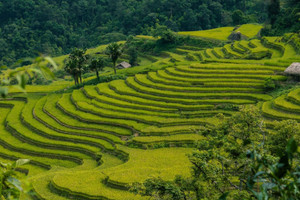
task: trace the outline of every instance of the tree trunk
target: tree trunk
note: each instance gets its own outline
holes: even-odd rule
[[[75,83],[75,87],[77,85],[76,76],[74,74],[73,78]]]
[[[114,68],[114,72],[116,75],[116,62],[113,62]]]
[[[82,85],[82,77],[80,73],[79,78],[80,76],[80,82]]]
[[[96,73],[97,79],[99,82],[99,73],[97,68],[96,67]]]

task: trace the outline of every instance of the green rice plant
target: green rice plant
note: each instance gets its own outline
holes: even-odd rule
[[[23,123],[33,131],[36,135],[28,138],[35,141],[38,143],[60,144],[66,146],[71,150],[76,151],[89,156],[93,157],[95,156],[95,152],[99,152],[104,145],[107,148],[114,148],[111,144],[105,141],[97,141],[102,143],[101,144],[97,143],[93,138],[82,137],[74,135],[70,135],[63,133],[56,132],[55,130],[50,129],[43,124],[38,121],[37,118],[41,117],[42,119],[45,114],[41,110],[46,99],[33,99],[29,98],[27,103],[23,110],[21,115],[23,120]],[[48,147],[53,146],[52,144]],[[86,156],[82,158],[87,158]],[[44,145],[47,146],[47,144]]]
[[[201,50],[203,57],[204,55],[204,59],[210,59],[211,58],[207,51],[208,50],[203,50],[202,52]]]
[[[117,93],[124,95],[126,95],[130,94],[130,95],[148,99],[158,100],[158,101],[162,100],[166,102],[179,102],[192,105],[206,104],[227,103],[238,103],[236,104],[245,103],[253,103],[253,101],[248,99],[234,99],[235,94],[232,96],[233,100],[228,100],[224,98],[225,96],[228,98],[230,95],[219,94],[219,96],[219,97],[224,99],[207,99],[207,97],[205,99],[201,99],[195,100],[190,97],[186,99],[182,98],[177,98],[179,97],[173,98],[178,95],[177,94],[172,97],[168,94],[159,90],[149,89],[148,87],[146,91],[143,90],[145,93],[138,92],[128,87],[124,82],[119,82],[115,81],[110,83],[110,87]],[[218,94],[211,94],[213,96],[217,98]],[[203,94],[201,95],[204,96],[210,96],[210,94]],[[156,94],[157,95],[154,95],[148,94],[152,92]],[[242,97],[237,94],[238,98]],[[178,96],[182,96],[186,97],[185,95],[180,95]],[[265,97],[267,96],[263,95],[261,95]],[[127,79],[127,81],[129,80],[131,79]],[[137,86],[140,87],[142,86]]]
[[[116,106],[109,103],[107,104],[97,100],[92,100],[91,104],[98,108],[105,110],[108,110],[116,112],[124,113],[128,113],[137,115],[141,114],[142,115],[146,115],[164,117],[168,117],[177,118],[181,116],[177,113],[172,113],[156,112],[147,110],[139,109],[125,108],[122,106]],[[109,97],[105,97],[103,98],[107,98]]]
[[[288,92],[287,98],[288,100],[294,102],[296,104],[300,105],[300,88],[295,90],[294,90],[289,93]]]
[[[62,95],[58,94],[51,94],[47,99],[47,101],[43,109],[44,112],[49,116],[53,118],[56,122],[65,127],[75,130],[92,131],[97,133],[98,134],[103,135],[100,133],[106,133],[103,137],[107,137],[112,140],[116,143],[120,143],[118,138],[117,140],[115,136],[119,137],[118,136],[130,135],[132,134],[130,130],[119,127],[107,125],[87,124],[67,115],[59,109],[58,109],[56,105],[58,100],[60,99]]]
[[[42,111],[45,113],[42,113],[44,118],[40,119],[42,118],[38,116],[40,121],[48,127],[62,133],[79,135],[80,136],[89,137],[97,139],[104,140],[112,144],[115,143],[123,143],[123,141],[117,136],[110,132],[104,132],[100,130],[102,129],[95,131],[96,130],[78,129],[65,126],[60,123],[54,118],[50,117],[51,113],[49,113],[53,110],[61,111],[56,108],[56,103],[58,99],[59,99],[61,95],[54,95],[56,94],[45,97],[47,100],[41,110],[35,109],[36,116],[37,115]],[[80,122],[77,122],[77,127]],[[88,126],[88,123],[83,125]],[[60,116],[53,115],[53,116],[58,117]]]
[[[290,113],[284,112],[279,111],[281,110],[274,109],[272,100],[271,101],[265,102],[262,107],[262,111],[263,115],[269,118],[279,120],[284,120],[291,119],[295,120],[300,121],[300,117],[299,114]]]
[[[241,48],[238,44],[238,42],[235,42],[230,46],[233,51],[238,53],[239,54],[244,54],[248,51],[250,51],[246,49],[245,51],[245,48]]]
[[[185,119],[165,117],[149,115],[145,115],[139,114],[139,115],[123,112],[118,112],[110,110],[106,110],[92,106],[91,104],[88,104],[87,100],[83,94],[82,92],[77,90],[72,93],[72,99],[76,102],[77,108],[78,108],[87,112],[90,112],[94,114],[99,116],[104,117],[115,119],[122,119],[124,124],[125,123],[138,130],[141,130],[147,126],[146,124],[152,125],[165,126],[169,126],[183,124],[200,124],[204,123],[202,119]]]
[[[194,79],[199,78],[197,79],[204,78],[215,78],[213,79],[225,78],[229,79],[231,78],[235,78],[256,79],[261,79],[263,80],[271,76],[274,80],[286,80],[286,76],[276,75],[270,75],[252,74],[225,74],[219,71],[219,73],[209,74],[198,74],[182,72],[178,71],[174,68],[168,68],[164,71],[167,73],[172,76],[182,77],[187,78],[192,78]]]
[[[239,82],[241,83],[227,82],[222,82],[214,81],[216,82],[211,82],[203,83],[205,84],[201,87],[227,87],[234,88],[232,87],[243,88],[258,88],[262,89],[263,88],[263,84],[261,83],[245,83]]]
[[[187,99],[189,99],[189,102],[194,102],[190,99],[212,99],[217,98],[217,99],[224,98],[237,98],[255,100],[261,100],[265,101],[266,100],[270,100],[271,97],[269,95],[261,94],[255,94],[235,93],[185,93],[181,92],[163,91],[152,88],[146,87],[140,85],[135,82],[133,77],[128,77],[130,78],[127,78],[126,82],[129,86],[137,91],[147,94],[153,95],[155,96],[172,98],[178,98],[175,100],[179,101]],[[197,100],[193,100],[196,102],[197,102]]]
[[[238,31],[242,32],[241,33],[249,38],[252,38],[258,35],[258,34],[263,27],[262,25],[256,24],[245,24],[241,26],[236,30]]]
[[[106,175],[96,170],[92,170],[94,171],[77,172],[75,176],[72,172],[64,173],[55,175],[51,182],[52,187],[53,187],[61,193],[65,194],[67,196],[84,199],[122,199],[135,200],[135,199],[139,200],[148,199],[148,197],[141,197],[140,195],[136,195],[127,191],[112,188],[104,184],[107,178]]]
[[[242,49],[246,52],[250,50],[248,45],[248,41],[244,40],[240,40],[242,41],[236,42],[236,43],[239,48]]]
[[[215,51],[215,56],[219,59],[221,59],[225,57],[225,56],[224,52],[223,52],[221,47],[216,47],[218,48],[214,48],[212,52],[213,54]]]
[[[116,99],[124,101],[133,102],[141,105],[152,106],[154,105],[166,108],[171,108],[179,110],[202,110],[202,109],[207,107],[206,103],[207,104],[211,104],[223,102],[234,102],[239,104],[240,103],[253,103],[253,101],[245,100],[201,100],[201,102],[203,102],[199,105],[189,105],[178,103],[173,99],[168,98],[166,99],[170,101],[166,104],[163,97],[155,98],[143,98],[150,96],[140,93],[139,93],[132,89],[127,86],[124,81],[115,81],[108,84],[104,85],[100,83],[97,87],[100,94]],[[115,85],[108,87],[112,84],[111,83],[116,83]],[[204,106],[201,104],[206,104]]]
[[[158,83],[154,83],[147,79],[147,75],[145,75],[137,74],[135,77],[135,81],[139,84],[143,86],[157,89],[162,90],[172,91],[176,92],[195,93],[201,93],[209,92],[207,93],[220,92],[259,92],[263,91],[261,89],[245,88],[236,88],[226,87],[228,88],[218,87],[213,88],[205,87],[185,87],[166,85]]]
[[[142,130],[145,135],[152,136],[165,136],[181,134],[187,134],[185,135],[191,134],[196,132],[195,130],[199,129],[199,125],[182,125],[178,126],[162,127],[150,126]],[[213,118],[207,118],[206,120],[213,124],[217,124],[217,120]]]
[[[32,180],[32,184],[33,190],[35,193],[35,197],[36,195],[38,199],[47,199],[64,200],[68,200],[69,198],[62,196],[53,192],[53,190],[50,190],[50,189],[49,185],[53,176],[51,173],[50,175],[46,175],[41,178],[39,178]]]
[[[211,52],[214,56],[215,57],[218,59],[224,58],[221,56],[222,54],[220,56],[219,52],[217,53],[215,49],[212,49]]]
[[[268,37],[263,37],[261,40],[262,44],[266,47],[270,49],[273,49],[271,50],[273,54],[272,58],[278,58],[283,56],[285,51],[285,49],[283,45],[279,43],[273,42],[270,41]]]
[[[20,139],[16,134],[15,129],[18,130],[18,129],[23,133],[28,133],[33,134],[26,127],[22,126],[20,122],[18,122],[19,116],[24,105],[24,102],[15,102],[11,101],[6,103],[13,104],[14,106],[11,111],[7,116],[7,123],[9,127],[9,123],[14,123],[9,133],[3,125],[1,125],[1,146],[8,150],[0,152],[6,152],[11,155],[16,156],[23,158],[30,158],[34,161],[35,160],[40,160],[38,161],[44,163],[47,165],[55,165],[67,167],[73,167],[77,165],[77,160],[69,159],[68,154],[64,151],[51,149],[47,149],[47,153],[43,147],[39,147]],[[80,155],[72,153],[72,155],[77,157]],[[1,102],[2,105],[5,102]],[[14,153],[8,153],[12,151]],[[13,120],[10,119],[15,119]]]
[[[295,104],[286,100],[286,95],[283,95],[279,97],[274,100],[274,107],[285,111],[288,112],[295,113],[296,115],[296,113],[300,114],[300,105]]]
[[[296,50],[294,49],[292,45],[288,44],[285,44],[284,49],[285,47],[285,50],[284,54],[282,58],[286,58],[295,57],[297,56]]]
[[[220,60],[223,62],[219,63],[220,62],[212,63],[206,63],[202,64],[194,63],[189,66],[189,68],[200,69],[212,69],[231,70],[259,70],[278,71],[282,71],[282,72],[287,68],[275,66],[263,66],[264,61],[256,61],[262,63],[253,63],[252,64],[253,60],[248,60],[246,63],[245,60],[237,60],[240,62],[234,63],[229,63],[234,60]],[[228,62],[225,61],[230,61]]]
[[[244,69],[242,67],[239,69],[238,70],[229,68],[220,68],[216,67],[212,69],[210,68],[194,68],[183,66],[177,66],[176,65],[175,70],[187,73],[200,74],[220,74],[218,73],[227,74],[266,74],[270,75],[274,74],[274,71],[272,70],[254,69],[256,68],[250,70]],[[168,71],[168,68],[167,69]]]
[[[140,182],[150,177],[160,176],[163,180],[174,180],[175,175],[190,176],[190,163],[186,154],[191,153],[193,149],[181,148],[172,148],[149,150],[130,149],[124,147],[120,148],[130,154],[130,160],[126,163],[103,171],[108,175],[109,179],[108,182],[124,184],[125,186],[130,183],[135,182]]]
[[[222,82],[244,82],[259,83],[263,83],[263,80],[261,79],[254,79],[254,77],[253,75],[253,79],[245,78],[214,78],[216,77],[208,78],[189,78],[181,76],[175,76],[171,75],[164,70],[160,70],[158,71],[157,72],[157,76],[166,79],[180,82],[189,82],[194,85],[203,85],[204,83],[211,82],[217,82],[215,81]]]
[[[100,116],[78,110],[71,100],[71,94],[63,94],[62,98],[57,102],[57,105],[64,113],[73,117],[80,121],[85,122],[85,123],[110,125],[119,127],[129,129],[132,131],[136,131],[133,127],[127,124],[127,120],[123,120],[119,119],[117,120],[110,118],[100,117]]]
[[[198,140],[202,140],[206,138],[205,137],[201,135],[197,134],[177,134],[179,135],[163,136],[151,136],[137,137],[133,138],[133,141],[143,143],[148,143],[165,142],[169,142],[178,141],[182,142],[186,141],[190,141],[194,142]]]
[[[161,77],[158,77],[156,72],[150,72],[147,74],[147,78],[151,81],[155,83],[160,83],[165,85],[180,86],[184,86],[189,87],[194,86],[189,82],[184,82],[176,81],[165,79]]]
[[[102,137],[95,137],[95,134],[91,135],[88,134],[88,131],[77,131],[73,129],[69,129],[60,125],[56,123],[56,121],[43,112],[43,108],[45,103],[48,97],[44,97],[37,102],[34,109],[34,118],[43,125],[42,126],[34,120],[26,121],[35,128],[38,129],[36,126],[38,126],[40,131],[46,133],[44,134],[55,135],[56,140],[57,139],[61,139],[67,141],[74,141],[75,143],[84,144],[102,149],[106,149],[113,150],[114,148],[114,144],[112,140],[110,140],[106,137],[100,136]],[[120,144],[120,137],[118,141]],[[25,117],[24,120],[26,120]],[[45,126],[45,128],[42,127]]]
[[[226,44],[222,49],[222,50],[225,55],[225,57],[230,58],[237,58],[237,59],[242,57],[243,55],[237,52],[233,51],[231,47],[233,44]]]
[[[233,31],[234,27],[224,27],[220,28],[217,28],[208,30],[198,31],[180,32],[177,34],[182,35],[188,35],[198,37],[208,38],[220,40],[227,40],[227,39],[231,33]]]
[[[219,59],[219,57],[215,56],[214,52],[213,54],[213,49],[207,49],[206,52],[209,56],[211,59]]]
[[[170,113],[175,112],[178,110],[176,109],[166,108],[151,106],[150,105],[146,107],[137,103],[124,101],[113,98],[103,95],[99,95],[94,86],[86,86],[83,91],[85,95],[89,98],[93,99],[101,103],[103,103],[107,104],[111,106],[116,106],[122,108],[130,108],[126,110],[132,112],[138,111],[136,112],[143,111],[153,111],[150,113],[154,113],[160,115],[164,115],[164,113]]]

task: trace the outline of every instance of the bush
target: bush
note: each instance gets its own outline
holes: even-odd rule
[[[276,84],[274,80],[270,77],[268,78],[266,78],[264,82],[264,89],[267,91],[271,91],[275,89],[276,88]]]

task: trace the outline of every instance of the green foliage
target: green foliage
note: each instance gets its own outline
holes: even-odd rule
[[[166,26],[161,25],[157,24],[154,26],[156,27],[151,29],[151,35],[155,38],[159,38],[159,42],[160,41],[165,44],[170,43],[174,43],[176,41],[176,37],[174,32],[173,32]]]
[[[292,120],[284,120],[280,122],[276,122],[274,125],[274,129],[275,131],[270,133],[268,137],[268,145],[270,150],[272,154],[280,157],[281,156],[285,153],[285,149],[290,139],[293,138],[298,142],[300,141],[300,124],[296,122],[298,121]]]
[[[102,71],[104,67],[104,59],[101,57],[97,58],[99,59],[93,59],[90,63],[89,68],[92,70],[96,72],[96,75],[99,82],[99,71]]]
[[[114,43],[112,43],[108,45],[105,51],[105,52],[110,58],[113,64],[114,73],[116,74],[116,63],[118,59],[122,54],[123,53],[122,44]]]
[[[276,84],[274,80],[270,77],[268,78],[266,78],[264,82],[264,89],[267,91],[271,91],[275,89],[276,88]]]
[[[136,66],[138,64],[137,62],[138,56],[138,52],[136,48],[135,47],[131,47],[128,49],[128,53],[130,57],[129,62],[132,66]]]
[[[75,82],[75,86],[79,84],[79,80],[80,78],[80,83],[82,83],[82,74],[84,71],[84,65],[86,62],[88,58],[85,54],[86,52],[86,50],[80,49],[75,48],[71,53],[69,56],[68,60],[64,68],[64,70],[72,76]]]
[[[49,69],[50,65],[54,70],[58,68],[55,62],[50,57],[46,56],[41,56],[29,60],[34,64],[26,66],[20,67],[19,67],[13,70],[9,70],[5,72],[2,77],[2,73],[0,70],[0,95],[3,99],[4,98],[8,95],[9,91],[8,86],[13,85],[12,81],[17,80],[17,85],[13,86],[16,88],[20,91],[25,92],[26,92],[25,88],[29,78],[30,78],[32,82],[43,81],[41,80],[48,79],[54,79],[54,75],[50,68]],[[23,61],[18,61],[21,62]]]
[[[24,191],[22,187],[21,183],[17,176],[16,169],[30,162],[26,159],[19,159],[11,164],[7,163],[0,163],[0,198],[4,200],[7,199],[19,199],[21,193],[25,192]]]
[[[249,176],[247,184],[247,189],[251,192],[253,197],[259,200],[268,199],[298,199],[300,194],[299,173],[300,172],[299,163],[297,159],[299,158],[298,145],[296,141],[292,138],[286,143],[286,147],[281,154],[279,161],[275,163],[271,163],[267,155],[261,155],[255,151],[249,152],[248,155],[252,160],[251,171],[252,169],[252,175]]]

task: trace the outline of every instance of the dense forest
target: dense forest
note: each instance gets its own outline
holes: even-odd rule
[[[225,26],[229,26],[246,23],[263,23],[270,21],[277,30],[265,31],[266,34],[282,34],[282,29],[286,32],[291,31],[295,31],[299,29],[299,24],[295,17],[299,10],[299,0],[271,0],[267,1],[263,0],[202,0],[200,4],[198,0],[113,0],[25,0],[0,1],[0,65],[10,65],[20,58],[33,56],[39,52],[54,55],[69,53],[73,47],[84,48],[119,40],[125,39],[127,35],[142,34],[147,34],[148,30],[157,23],[166,26],[174,31],[187,31],[207,29]],[[277,16],[281,16],[279,21]]]

